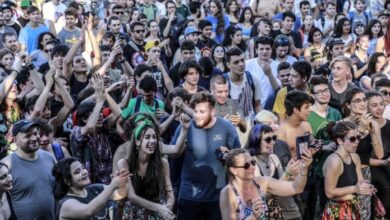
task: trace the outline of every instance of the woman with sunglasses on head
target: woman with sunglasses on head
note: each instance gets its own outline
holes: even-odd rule
[[[299,174],[300,162],[291,160],[289,161],[285,170],[278,156],[274,153],[274,149],[277,139],[276,133],[273,128],[267,125],[257,124],[250,131],[247,144],[245,148],[248,150],[252,157],[256,162],[255,176],[263,176],[281,180],[292,180]],[[281,197],[275,198],[271,197],[267,201],[270,213],[273,208],[272,218],[280,219],[284,217],[288,219],[301,217],[298,207],[292,197]],[[278,212],[277,208],[283,208],[283,212]]]
[[[225,164],[230,180],[229,184],[222,189],[220,196],[220,208],[223,220],[238,219],[269,219],[269,212],[267,204],[266,195],[285,196],[290,196],[298,194],[302,192],[306,183],[308,171],[308,168],[312,161],[312,154],[308,149],[303,152],[302,159],[300,165],[300,171],[293,182],[278,180],[271,177],[255,176],[256,160],[252,158],[249,152],[244,149],[238,148],[230,151],[225,158]]]
[[[352,122],[348,121],[340,121],[335,124],[329,124],[329,134],[338,147],[338,149],[326,159],[323,169],[325,184],[325,192],[329,200],[328,201],[323,212],[323,220],[352,219],[371,219],[366,216],[361,216],[360,209],[361,208],[356,195],[362,195],[370,197],[374,192],[374,187],[368,182],[364,180],[361,170],[361,164],[359,156],[356,153],[361,136],[356,125]]]
[[[384,152],[382,144],[380,128],[377,122],[374,120],[372,115],[368,112],[367,107],[367,99],[365,95],[361,89],[355,88],[346,93],[344,104],[344,109],[343,113],[347,116],[344,120],[346,121],[355,123],[357,126],[357,131],[360,133],[361,141],[357,143],[357,147],[356,152],[360,159],[362,176],[363,179],[369,182],[371,181],[370,160],[370,156],[373,156],[379,159],[383,158]],[[360,214],[362,219],[370,219],[371,213],[370,214],[371,206],[371,195],[361,195],[358,197],[360,204]]]

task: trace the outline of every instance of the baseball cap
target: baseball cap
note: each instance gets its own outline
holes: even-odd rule
[[[344,43],[341,38],[333,38],[329,39],[329,40],[327,44],[328,47],[336,45],[344,44]]]
[[[184,32],[185,37],[186,36],[193,33],[200,33],[197,28],[190,26],[191,27],[187,27]]]
[[[389,10],[383,10],[379,11],[379,12],[377,16],[378,18],[384,15],[389,16],[390,14]]]
[[[146,52],[147,51],[153,47],[158,46],[159,46],[159,41],[149,41],[145,44],[144,48]]]
[[[20,132],[24,133],[26,132],[33,127],[39,126],[41,124],[37,121],[29,120],[30,119],[26,119],[16,122],[13,126],[12,131],[12,135],[15,136]]]

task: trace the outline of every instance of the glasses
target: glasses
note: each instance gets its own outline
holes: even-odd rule
[[[390,91],[384,90],[383,90],[379,92],[381,93],[381,94],[385,96],[390,96]]]
[[[124,13],[123,11],[117,11],[115,12],[114,13],[114,14],[121,15],[125,14]]]
[[[277,38],[275,41],[276,45],[279,46],[289,46],[290,44],[289,39],[285,37],[279,37],[281,38]]]
[[[358,104],[364,102],[364,103],[368,101],[367,98],[362,98],[364,99],[356,99],[351,101],[351,103],[357,103]]]
[[[138,34],[143,33],[145,33],[145,30],[143,29],[139,29],[141,30],[135,30],[134,32]]]
[[[52,49],[45,49],[44,52],[47,53],[51,53],[52,51]]]
[[[319,90],[316,92],[314,92],[314,94],[319,95],[320,94],[324,95],[329,93],[330,90],[327,88],[323,90]]]
[[[270,143],[272,142],[270,141],[274,141],[274,143],[277,139],[277,135],[272,135],[274,136],[270,136],[268,137],[263,139],[265,142],[269,144]]]
[[[235,168],[242,168],[246,170],[248,170],[252,164],[252,166],[255,166],[256,165],[256,161],[254,160],[249,161],[251,162],[245,162],[243,166],[232,166]]]
[[[349,142],[354,143],[357,141],[358,143],[361,139],[361,135],[358,135],[349,137],[346,138]]]

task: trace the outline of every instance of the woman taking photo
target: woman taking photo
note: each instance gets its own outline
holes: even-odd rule
[[[130,174],[126,171],[117,172],[117,173],[108,186],[101,184],[91,184],[88,172],[82,164],[77,158],[70,157],[60,160],[53,168],[52,174],[55,178],[54,196],[59,201],[58,216],[60,220],[65,219],[106,219],[110,217],[107,209],[105,206],[107,201],[111,199],[115,200],[119,200],[125,197],[127,189],[127,182]]]
[[[308,168],[312,161],[312,155],[309,150],[304,150],[302,157],[300,171],[299,173],[293,182],[283,181],[268,177],[255,177],[255,170],[256,162],[245,149],[238,148],[232,150],[226,155],[225,164],[230,179],[230,183],[221,191],[220,200],[220,208],[223,220],[239,219],[269,219],[268,209],[266,195],[269,194],[279,196],[290,196],[298,194],[302,192],[306,183]]]
[[[255,176],[261,176],[270,177],[281,180],[292,180],[299,174],[300,162],[291,160],[289,161],[284,172],[283,166],[278,156],[274,153],[274,149],[277,139],[277,137],[273,128],[267,125],[258,124],[251,129],[246,147],[245,147],[256,161]],[[273,212],[272,218],[281,219],[285,218],[287,219],[300,218],[299,208],[292,197],[278,197],[277,199],[269,198],[267,202],[270,210],[272,206],[279,206],[283,209],[282,213]]]
[[[158,129],[156,129],[152,121],[146,119],[134,129],[134,136],[131,151],[129,157],[118,161],[118,168],[127,170],[133,174],[128,184],[128,202],[126,202],[123,215],[123,219],[173,219],[173,214],[171,210],[174,204],[174,200],[169,171],[169,166],[166,159],[161,158],[159,141],[160,137]]]
[[[384,152],[383,150],[381,137],[380,128],[377,122],[373,118],[371,114],[367,112],[367,99],[365,95],[361,89],[355,88],[346,93],[344,105],[344,113],[347,117],[343,120],[355,123],[358,127],[357,130],[361,135],[361,141],[355,144],[357,147],[356,152],[360,159],[360,166],[363,179],[369,182],[371,181],[370,160],[371,155],[373,155],[379,159],[383,158]],[[370,219],[371,215],[371,196],[363,195],[358,196],[360,207],[359,211],[362,219]]]
[[[325,193],[329,199],[323,213],[323,220],[350,219],[371,219],[363,217],[359,213],[360,208],[356,195],[364,195],[370,197],[374,192],[374,187],[362,178],[363,176],[361,170],[361,163],[359,157],[356,153],[361,136],[356,125],[354,123],[347,121],[338,121],[330,130],[330,135],[333,141],[337,144],[338,148],[335,153],[331,154],[326,160],[323,169],[325,180]]]

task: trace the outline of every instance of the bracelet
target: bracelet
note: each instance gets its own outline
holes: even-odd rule
[[[300,169],[300,172],[301,176],[307,176],[309,172],[308,170],[306,174],[303,174],[302,170],[302,166]]]

